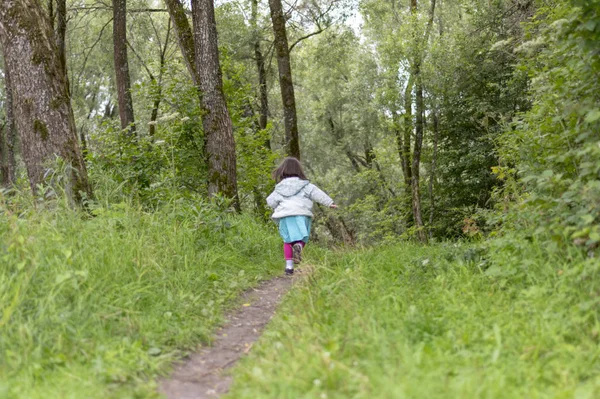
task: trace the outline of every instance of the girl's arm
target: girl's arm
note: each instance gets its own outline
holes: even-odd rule
[[[278,206],[281,201],[281,198],[275,191],[268,196],[266,200],[269,207],[273,209],[274,209]]]
[[[317,202],[323,205],[329,207],[333,207],[334,203],[333,199],[331,198],[324,192],[316,186],[314,184],[310,184],[309,191],[309,197],[312,201]]]

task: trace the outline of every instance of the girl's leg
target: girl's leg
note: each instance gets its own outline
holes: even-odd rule
[[[292,243],[284,243],[284,255],[286,263],[285,274],[289,275],[293,274],[294,270],[293,251],[293,247]]]
[[[284,243],[284,256],[285,260],[292,260],[293,258],[293,243]]]
[[[292,246],[293,252],[292,251],[293,257],[293,262],[297,264],[301,263],[302,259],[302,251],[305,244],[303,241],[294,241]]]

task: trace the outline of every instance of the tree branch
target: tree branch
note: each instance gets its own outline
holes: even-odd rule
[[[97,39],[96,40],[89,49],[89,51],[85,57],[84,60],[83,64],[79,73],[76,81],[79,82],[84,71],[89,57],[95,47],[100,41],[103,35],[103,33],[105,29],[113,20],[111,17],[101,29]]]
[[[155,77],[154,76],[147,66],[143,60],[135,50],[128,40],[126,40],[126,42],[127,46],[131,49],[134,54],[148,74],[151,80],[156,81]]]
[[[112,11],[112,7],[106,6],[89,6],[87,7],[72,7],[67,10],[69,11]],[[168,9],[148,8],[137,8],[135,9],[127,9],[127,13],[142,13],[146,12],[151,13],[168,12]]]
[[[319,28],[318,30],[311,33],[302,37],[297,40],[290,46],[289,51],[291,52],[295,46],[301,42],[302,41],[311,37],[319,34],[323,32],[326,28]]]

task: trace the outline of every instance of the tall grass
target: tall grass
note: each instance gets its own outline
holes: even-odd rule
[[[248,217],[229,215],[200,202],[175,201],[153,212],[146,212],[130,203],[92,204],[92,216],[69,209],[59,203],[54,204],[54,209],[42,209],[24,206],[18,209],[0,199],[0,368],[0,398],[119,398],[156,396],[154,377],[185,352],[209,340],[211,331],[220,320],[224,309],[231,305],[240,291],[273,274],[280,273],[279,241],[274,234]]]
[[[234,386],[227,398],[506,398],[600,398],[599,299],[598,280],[599,260],[585,257],[578,249],[549,250],[544,244],[515,238],[510,243],[495,241],[487,250],[450,245],[423,247],[406,244],[345,254],[327,254],[312,278],[288,296],[276,318],[251,353],[234,372]]]

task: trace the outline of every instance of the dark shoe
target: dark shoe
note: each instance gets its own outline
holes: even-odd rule
[[[303,248],[301,244],[297,243],[293,245],[293,260],[295,264],[299,264],[302,260],[302,252]]]
[[[285,270],[285,274],[288,275],[293,275],[294,273],[294,269],[290,269],[286,268]]]

